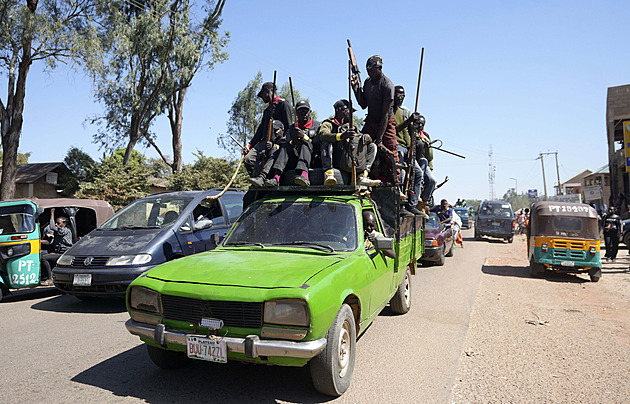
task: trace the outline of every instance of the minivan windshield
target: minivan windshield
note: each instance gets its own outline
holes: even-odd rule
[[[479,213],[481,215],[491,216],[499,218],[506,218],[513,217],[513,213],[510,204],[505,203],[503,204],[487,204],[482,207]]]
[[[100,230],[127,229],[158,228],[172,226],[177,219],[189,203],[193,200],[193,196],[157,196],[139,200],[133,203],[114,215],[99,228]]]
[[[25,204],[23,205],[19,205],[5,206],[0,208],[0,234],[4,234],[29,233],[35,231],[34,208],[30,205]]]
[[[225,239],[224,246],[254,245],[262,247],[269,246],[293,246],[316,249],[329,252],[338,251],[348,251],[357,249],[357,227],[353,207],[340,203],[311,201],[307,202],[283,201],[279,202],[266,202],[251,206],[239,219],[235,224],[229,236]]]

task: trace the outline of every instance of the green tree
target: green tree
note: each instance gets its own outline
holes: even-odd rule
[[[93,180],[94,173],[97,167],[97,163],[89,155],[78,148],[73,146],[68,151],[64,159],[64,162],[72,174],[72,175],[65,178],[63,182],[60,178],[60,184],[63,188],[63,194],[67,196],[73,196],[79,189],[79,183]]]
[[[27,164],[29,159],[31,155],[31,152],[25,153],[19,153],[18,151],[17,158],[16,164]],[[4,152],[3,152],[0,147],[0,164],[3,160],[3,156]]]
[[[92,180],[80,182],[77,197],[106,200],[117,210],[150,193],[151,178],[153,174],[151,167],[139,152],[133,151],[127,164],[123,164],[125,153],[125,149],[117,149],[112,156],[104,158],[102,162],[96,167]]]
[[[223,49],[227,43],[227,34],[221,37],[217,31],[221,22],[219,18],[226,0],[211,1],[169,0],[135,1],[121,0],[99,0],[99,15],[101,24],[100,37],[106,52],[102,61],[89,65],[89,71],[95,82],[95,98],[104,105],[105,113],[89,120],[98,126],[94,141],[109,150],[126,144],[123,163],[128,164],[132,151],[138,142],[143,140],[155,147],[162,159],[175,171],[182,169],[181,136],[183,105],[186,93],[196,72],[203,68],[212,68],[215,64],[227,60],[227,54]],[[150,130],[155,118],[168,110],[172,134],[173,162],[156,146],[155,136]],[[205,15],[199,24],[192,16],[192,10],[202,11]]]
[[[29,71],[32,64],[38,61],[44,62],[47,69],[54,69],[59,62],[77,61],[94,55],[93,27],[91,23],[91,16],[94,9],[94,0],[43,0],[30,2],[14,0],[0,0],[0,72],[7,74],[7,94],[5,99],[0,98],[0,128],[3,151],[3,173],[0,185],[0,200],[14,198],[19,143],[23,122],[23,113],[25,105],[26,85]]]
[[[219,134],[217,141],[219,146],[227,151],[233,156],[237,156],[240,152],[240,147],[229,137],[232,136],[244,146],[252,138],[260,122],[265,106],[261,99],[257,95],[262,85],[262,72],[259,71],[252,80],[248,82],[244,89],[239,92],[228,112],[229,118],[226,124],[227,128],[227,134]]]
[[[297,119],[294,108],[296,103],[305,98],[310,104],[310,97],[304,98],[302,96],[300,90],[294,87],[293,90],[293,95],[292,97],[290,84],[287,80],[287,82],[281,86],[279,90],[278,95],[288,101],[292,107],[292,120],[295,122]],[[318,115],[317,111],[311,110],[311,115],[313,119],[317,119]],[[332,111],[332,105],[331,108]]]
[[[202,151],[197,150],[195,154],[196,160],[193,164],[184,166],[182,171],[173,174],[169,183],[169,188],[175,190],[202,190],[219,187],[225,187],[229,182],[238,164],[238,161],[229,161],[225,159],[205,156]],[[248,176],[242,164],[237,176],[231,187],[241,188],[246,187]]]
[[[516,194],[514,188],[510,188],[503,196],[501,199],[502,200],[510,203],[514,211],[516,211],[525,208],[529,208],[532,203],[542,200],[541,198],[529,198],[527,193]]]

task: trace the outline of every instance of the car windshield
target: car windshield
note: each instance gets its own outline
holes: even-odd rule
[[[437,214],[433,213],[431,213],[425,225],[425,228],[431,230],[439,230],[440,228],[440,223]]]
[[[171,227],[186,207],[192,200],[193,196],[157,196],[139,200],[126,207],[112,217],[100,227],[101,230],[124,229],[153,228]]]
[[[455,208],[455,212],[456,211],[458,215],[468,215],[468,213],[469,213],[467,208]]]
[[[251,206],[238,220],[224,243],[225,246],[256,245],[261,247],[277,245],[290,245],[316,249],[324,251],[349,251],[357,249],[357,225],[353,206],[338,203],[313,201],[307,202],[283,201],[281,202],[267,202]]]
[[[34,211],[33,206],[24,204],[26,205],[19,205],[5,206],[0,208],[0,234],[5,234],[28,233],[33,232],[35,228]]]
[[[488,204],[482,207],[479,213],[482,215],[492,216],[494,217],[503,218],[512,217],[513,215],[512,210],[509,204]]]

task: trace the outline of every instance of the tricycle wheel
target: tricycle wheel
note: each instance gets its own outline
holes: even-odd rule
[[[597,282],[599,281],[601,277],[600,276],[590,275],[590,278],[591,282]]]
[[[536,278],[540,277],[544,274],[545,268],[543,264],[536,263],[533,258],[531,259],[530,260],[530,273],[532,277]]]
[[[395,294],[390,301],[390,306],[392,311],[397,314],[404,314],[408,312],[410,308],[411,302],[411,273],[408,268],[402,281],[399,285]]]
[[[149,356],[153,363],[162,369],[168,370],[172,370],[181,368],[185,366],[189,363],[189,359],[184,352],[172,351],[163,349],[150,345],[146,344],[147,349]]]
[[[352,310],[347,304],[343,304],[337,314],[326,336],[327,342],[326,346],[322,352],[310,361],[310,371],[313,384],[315,388],[318,392],[332,396],[339,396],[345,392],[350,384],[353,372],[354,366],[356,346],[356,330],[355,321]]]

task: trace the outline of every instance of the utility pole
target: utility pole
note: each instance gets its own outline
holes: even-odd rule
[[[557,175],[557,181],[558,186],[557,191],[557,195],[561,195],[562,194],[561,187],[559,171],[558,158],[558,152],[556,151],[554,152],[540,153],[540,157],[542,162],[543,155],[549,155],[554,154],[555,156],[556,167]],[[544,164],[543,166],[543,178],[544,176]],[[546,193],[546,188],[545,190],[545,195]]]
[[[547,200],[547,194],[546,181],[544,167],[544,162],[543,153],[540,153],[539,157],[536,159],[540,159],[541,160],[542,170],[543,179],[544,189],[545,200]]]
[[[518,194],[517,181],[517,179],[515,178],[510,177],[509,179],[514,180],[515,182],[515,194]]]

